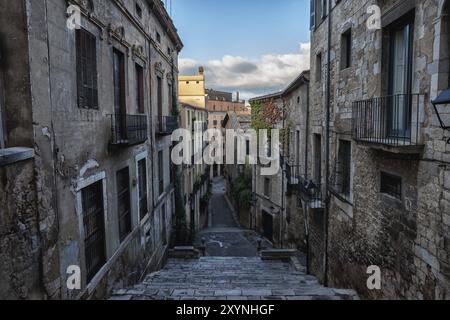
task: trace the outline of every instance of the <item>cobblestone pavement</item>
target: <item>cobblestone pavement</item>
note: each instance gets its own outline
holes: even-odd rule
[[[202,238],[205,242],[206,246],[206,256],[250,257],[254,257],[258,256],[257,245],[258,240],[262,240],[262,247],[267,248],[271,247],[270,243],[263,241],[261,237],[252,231],[246,230],[239,228],[229,204],[226,198],[226,184],[224,178],[218,177],[213,180],[213,185],[211,203],[210,227],[197,235],[194,245],[199,248],[202,244]]]
[[[263,261],[257,257],[204,257],[197,260],[185,260],[171,259],[162,271],[151,274],[140,284],[128,290],[117,290],[111,299],[116,300],[346,300],[358,298],[353,291],[332,289],[321,286],[315,277],[307,275],[303,272],[294,270],[290,264],[278,261]]]
[[[216,178],[213,183],[213,196],[211,200],[211,223],[209,228],[198,234],[196,241],[196,246],[200,246],[202,238],[206,243],[206,256],[196,260],[169,259],[165,268],[158,272],[148,275],[142,283],[132,288],[119,290],[114,293],[111,299],[116,300],[288,300],[306,300],[353,299],[358,298],[353,291],[332,289],[321,286],[315,277],[306,275],[304,267],[294,269],[292,264],[279,261],[264,261],[259,258],[257,244],[261,238],[255,232],[241,229],[235,221],[231,210],[225,197],[225,183],[224,179]],[[270,248],[270,243],[263,241],[262,248]]]

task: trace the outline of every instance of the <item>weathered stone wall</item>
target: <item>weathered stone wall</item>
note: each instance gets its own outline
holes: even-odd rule
[[[41,290],[40,252],[39,224],[36,207],[36,193],[34,177],[34,168],[32,159],[0,168],[0,242],[0,299],[43,299],[43,294]]]
[[[157,269],[163,264],[171,235],[174,199],[169,160],[170,137],[158,138],[154,132],[156,97],[148,92],[156,92],[156,74],[163,77],[163,115],[171,115],[173,105],[169,105],[169,84],[177,93],[177,53],[180,48],[165,25],[162,4],[152,1],[139,2],[144,12],[142,18],[137,17],[134,2],[111,1],[83,2],[81,25],[96,37],[99,104],[99,110],[79,109],[77,103],[75,30],[67,29],[67,0],[19,1],[1,7],[2,40],[9,67],[13,68],[25,60],[13,73],[9,69],[6,77],[12,89],[7,91],[7,107],[11,111],[5,119],[11,132],[9,141],[15,145],[35,147],[35,160],[1,169],[2,182],[0,204],[8,210],[2,212],[2,238],[10,237],[1,251],[2,275],[14,271],[15,276],[7,275],[11,280],[1,283],[0,296],[10,298],[99,298],[107,296],[112,288],[136,283],[147,272]],[[134,63],[140,64],[144,69],[145,108],[149,123],[148,140],[140,145],[123,148],[111,148],[111,116],[114,112],[113,89],[113,48],[123,52],[125,59],[127,114],[137,114]],[[102,180],[104,186],[106,263],[91,282],[87,284],[80,191],[82,187],[98,179]],[[132,232],[121,243],[118,232],[116,171],[129,167],[131,192]],[[141,220],[138,213],[137,177],[137,160],[147,158],[148,192],[148,214]],[[82,290],[69,291],[66,286],[67,268],[72,265],[80,266],[82,273]],[[164,153],[164,193],[159,195],[156,160],[161,149]],[[20,249],[18,257],[10,256],[13,243]],[[10,11],[11,22],[2,18]],[[157,31],[161,36],[161,42],[157,42]]]
[[[448,87],[448,51],[441,46],[448,47],[444,35],[449,33],[442,15],[444,1],[416,1],[414,31],[412,92],[423,95],[419,110],[423,124],[419,133],[423,139],[424,151],[417,157],[381,151],[352,142],[352,189],[350,199],[343,201],[332,195],[330,204],[329,275],[330,285],[353,287],[367,298],[406,298],[449,299],[448,289],[450,281],[448,247],[449,228],[448,219],[448,190],[445,182],[450,164],[449,159],[449,149],[430,102],[439,91]],[[341,1],[332,11],[331,86],[331,137],[330,172],[334,170],[339,139],[351,141],[351,107],[353,101],[387,95],[387,63],[386,54],[388,29],[368,30],[366,26],[368,5],[380,4],[383,16],[402,1]],[[325,118],[325,96],[328,19],[312,31],[311,56],[311,93],[313,114],[312,123],[316,131],[324,136],[324,130],[319,125]],[[403,193],[401,201],[380,193],[380,171],[389,172],[401,177]],[[341,71],[341,34],[352,27],[352,66]],[[366,270],[371,265],[380,266],[382,274],[382,290],[369,291],[366,286],[367,277]],[[315,72],[318,52],[322,52],[322,81],[317,80]]]

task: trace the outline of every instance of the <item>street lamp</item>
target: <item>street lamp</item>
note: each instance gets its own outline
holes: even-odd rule
[[[439,121],[440,125],[442,129],[450,132],[450,123],[445,123],[442,117],[443,114],[449,114],[449,112],[445,112],[443,106],[446,105],[450,104],[450,89],[446,89],[448,90],[443,91],[436,99],[431,102],[433,106]],[[450,138],[449,137],[446,144],[450,144]]]

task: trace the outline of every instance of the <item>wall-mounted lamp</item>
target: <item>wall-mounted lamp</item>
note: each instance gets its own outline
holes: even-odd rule
[[[444,105],[450,105],[450,89],[446,89],[448,90],[443,91],[436,99],[431,102],[434,108],[439,121],[440,125],[442,129],[450,132],[450,123],[445,123],[443,119],[442,118],[442,114],[446,113],[444,112],[443,111]],[[450,137],[447,141],[447,144],[450,144]]]

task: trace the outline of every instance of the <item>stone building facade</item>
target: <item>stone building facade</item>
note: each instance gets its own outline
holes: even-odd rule
[[[450,269],[449,245],[450,241],[449,206],[450,146],[447,142],[449,134],[441,126],[430,102],[449,86],[449,66],[450,2],[441,0],[411,1],[380,1],[364,0],[332,1],[329,9],[326,1],[311,0],[311,110],[310,114],[311,132],[310,141],[317,156],[313,167],[320,170],[320,178],[326,192],[325,210],[311,222],[311,229],[316,228],[318,237],[311,245],[311,270],[331,285],[354,288],[365,298],[449,299]],[[368,267],[375,265],[381,269],[381,290],[369,290],[366,285]],[[442,116],[448,121],[448,109],[442,108]]]
[[[169,244],[172,219],[175,208],[173,182],[170,163],[171,131],[176,128],[176,119],[171,117],[177,98],[177,56],[183,45],[161,1],[76,1],[50,0],[46,1],[17,1],[0,4],[0,18],[2,146],[0,162],[0,236],[2,240],[0,250],[0,297],[10,299],[85,299],[106,297],[112,289],[137,282],[147,272],[157,269],[163,264]],[[69,288],[66,281],[81,268],[81,290]]]
[[[298,77],[283,90],[277,93],[254,98],[250,100],[250,104],[261,104],[263,114],[276,114],[276,119],[272,119],[271,128],[280,130],[280,168],[277,174],[270,176],[261,175],[262,164],[255,165],[253,169],[253,203],[251,223],[252,227],[263,235],[277,247],[284,248],[296,248],[305,249],[305,214],[306,210],[299,199],[299,185],[305,175],[305,162],[310,163],[304,156],[307,148],[307,113],[309,101],[308,93],[309,79],[309,70],[301,73]],[[278,111],[271,111],[267,109],[273,109]]]
[[[199,231],[205,227],[208,220],[209,187],[212,168],[203,162],[196,165],[195,143],[196,143],[195,131],[202,135],[207,128],[208,113],[206,109],[192,106],[185,104],[181,104],[180,108],[181,112],[181,120],[180,127],[191,131],[190,151],[191,150],[190,164],[184,164],[182,172],[184,191],[183,197],[184,201],[186,225],[191,236],[195,235]],[[201,151],[203,152],[207,142],[200,142],[202,146]]]

